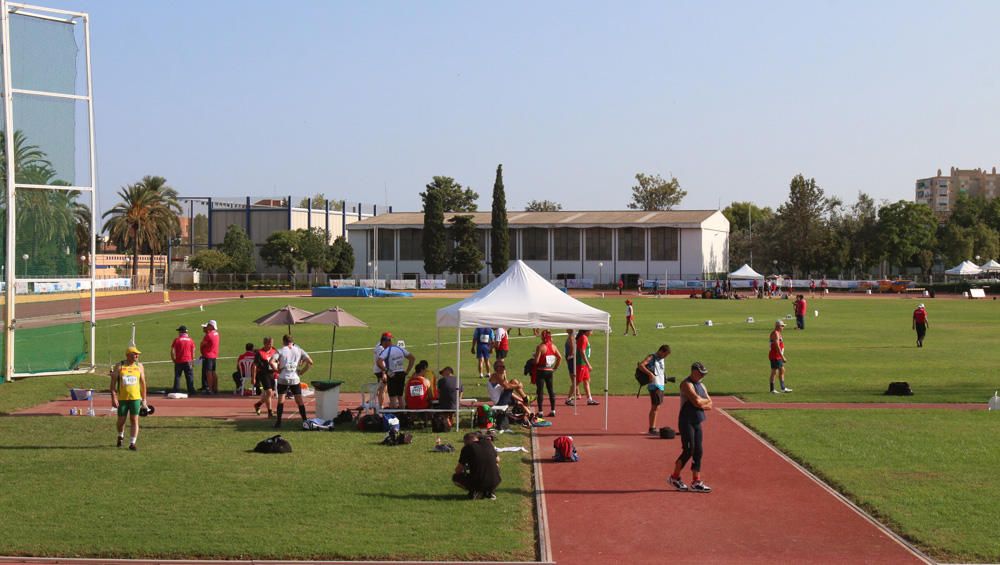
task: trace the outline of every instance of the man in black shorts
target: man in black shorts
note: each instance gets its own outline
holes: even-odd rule
[[[702,382],[708,371],[701,362],[694,362],[688,377],[682,381],[680,388],[680,400],[681,406],[678,421],[678,426],[681,438],[682,452],[675,462],[674,472],[668,478],[669,484],[682,491],[709,493],[712,489],[701,480],[701,459],[703,454],[701,425],[706,418],[705,411],[713,408],[712,400]],[[692,483],[689,488],[681,479],[680,474],[688,460],[692,460]]]
[[[463,439],[465,444],[460,453],[459,461],[452,478],[454,484],[468,491],[470,499],[496,499],[495,492],[501,481],[499,466],[499,458],[491,441],[475,432],[466,433]]]
[[[391,344],[386,346],[377,359],[377,366],[387,378],[387,386],[389,398],[389,408],[404,408],[403,398],[406,379],[415,362],[415,356],[400,346]],[[407,363],[404,370],[404,359]]]
[[[276,369],[277,351],[273,346],[272,338],[265,336],[263,340],[263,346],[256,351],[252,368],[253,381],[261,390],[261,397],[254,405],[255,413],[260,416],[262,404],[267,407],[267,418],[273,418],[272,408],[275,396],[274,390],[277,373]]]
[[[648,419],[649,428],[648,433],[655,436],[659,433],[656,425],[658,408],[663,403],[665,383],[668,380],[665,373],[665,358],[671,354],[670,345],[664,344],[659,347],[657,351],[647,356],[637,364],[637,369],[646,373],[650,380],[647,387],[651,403]],[[673,382],[672,378],[668,379]]]

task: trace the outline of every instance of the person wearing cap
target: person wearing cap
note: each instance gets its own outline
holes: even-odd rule
[[[378,361],[381,354],[385,349],[391,345],[393,336],[390,332],[385,332],[380,336],[380,340],[374,349],[373,371],[377,384],[378,406],[386,406],[385,398],[388,376],[379,366]]]
[[[623,335],[627,335],[630,327],[634,336],[637,335],[636,328],[634,322],[634,307],[631,299],[626,299],[625,303],[626,305],[626,327],[625,331]]]
[[[136,442],[139,431],[139,423],[140,409],[144,408],[148,410],[146,399],[147,395],[147,387],[144,368],[138,359],[141,352],[133,345],[126,348],[126,359],[116,364],[110,371],[111,382],[110,386],[112,405],[117,411],[117,447],[122,447],[124,439],[124,428],[127,415],[130,423],[130,437],[129,450],[137,451]]]
[[[927,312],[923,303],[921,303],[914,311],[912,317],[912,328],[916,331],[917,337],[917,347],[921,348],[926,335],[926,331],[929,326],[929,322]]]
[[[214,320],[210,320],[202,325],[204,336],[200,345],[200,352],[202,360],[202,391],[211,394],[218,394],[218,386],[216,369],[217,361],[219,354],[220,339],[218,331],[218,323]]]
[[[193,366],[195,345],[193,339],[188,335],[188,331],[186,325],[180,325],[176,331],[180,334],[173,341],[171,347],[171,356],[174,366],[174,384],[171,392],[176,393],[180,393],[180,378],[182,374],[186,377],[187,393],[190,396],[195,394],[193,379]]]
[[[307,416],[302,395],[300,376],[305,374],[313,365],[313,361],[307,353],[294,343],[291,336],[285,334],[282,339],[283,347],[279,349],[276,355],[279,374],[277,381],[277,403],[275,428],[280,428],[283,414],[283,404],[286,393],[290,392],[293,395],[303,422],[307,421]]]
[[[443,410],[451,410],[445,416],[447,420],[449,428],[454,425],[454,412],[457,408],[464,390],[463,386],[459,384],[458,380],[454,375],[454,370],[449,365],[439,371],[440,377],[437,382],[437,395],[438,401],[437,408]]]
[[[386,378],[386,387],[388,392],[390,408],[403,408],[403,400],[406,378],[416,362],[414,355],[397,344],[393,345],[390,337],[390,342],[379,355],[376,362],[379,369]],[[404,360],[406,365],[404,370]]]
[[[770,377],[770,392],[774,394],[788,393],[793,391],[785,386],[785,370],[784,366],[787,360],[785,355],[782,330],[785,326],[785,322],[779,319],[775,323],[774,329],[771,333],[769,339],[770,343],[769,358],[771,368]],[[779,391],[775,389],[775,377],[779,378],[780,387]]]
[[[691,365],[690,375],[682,381],[680,387],[680,410],[678,418],[678,428],[681,438],[682,452],[675,462],[673,473],[668,477],[668,483],[678,490],[709,493],[712,489],[701,480],[701,462],[703,454],[703,438],[701,425],[706,419],[705,411],[713,409],[713,402],[702,382],[708,371],[701,362],[696,362]],[[692,484],[689,486],[682,481],[680,473],[689,460],[691,460]]]

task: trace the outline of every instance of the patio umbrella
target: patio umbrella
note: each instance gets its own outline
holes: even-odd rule
[[[258,325],[287,325],[289,336],[291,333],[290,325],[300,323],[305,319],[313,314],[312,313],[302,309],[287,304],[285,307],[271,312],[254,321]]]
[[[332,371],[333,355],[335,347],[336,330],[338,326],[345,327],[368,327],[366,323],[338,307],[334,307],[315,314],[314,314],[300,321],[303,323],[328,324],[333,327],[330,355],[330,364],[328,380],[332,380]]]

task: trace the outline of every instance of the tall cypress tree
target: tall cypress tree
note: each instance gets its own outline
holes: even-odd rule
[[[506,205],[505,192],[502,175],[502,163],[497,168],[493,193],[491,223],[491,269],[494,276],[498,276],[507,270],[509,261],[509,232]]]
[[[424,259],[424,271],[429,274],[441,274],[447,271],[449,262],[448,243],[448,235],[444,221],[443,201],[438,191],[429,188],[424,194],[424,226],[422,236],[422,248]]]

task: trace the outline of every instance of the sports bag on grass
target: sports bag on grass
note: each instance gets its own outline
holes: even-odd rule
[[[572,436],[559,436],[554,440],[553,444],[555,451],[553,459],[558,462],[577,462],[579,458]]]
[[[254,449],[255,452],[262,453],[292,453],[292,448],[290,443],[279,435],[275,435],[258,443]]]

